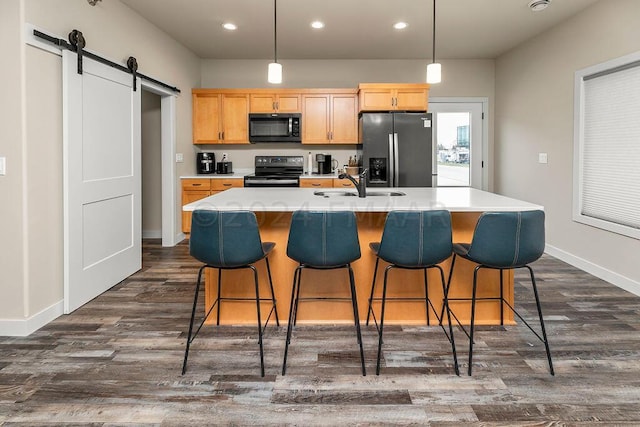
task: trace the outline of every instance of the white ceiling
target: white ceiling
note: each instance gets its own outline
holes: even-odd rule
[[[278,0],[278,59],[430,59],[432,46],[432,0]],[[273,0],[120,0],[202,58],[221,59],[268,59],[274,56],[273,17]],[[598,0],[554,0],[546,10],[533,13],[528,7],[529,0],[439,0],[437,4],[436,43],[436,57],[447,59],[473,59],[494,58],[523,42],[569,18]],[[405,21],[410,25],[403,31],[394,30],[391,25],[398,21]],[[313,30],[309,24],[314,20],[323,20],[326,26],[321,30]],[[239,28],[231,33],[221,27],[223,22],[233,22]]]

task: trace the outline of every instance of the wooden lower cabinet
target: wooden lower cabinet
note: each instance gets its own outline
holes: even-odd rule
[[[203,178],[195,179],[182,179],[182,206],[200,200],[209,196],[234,187],[244,187],[244,182],[243,178],[217,178],[213,179]],[[182,211],[182,232],[189,233],[191,229],[191,220],[192,212],[188,212]]]
[[[303,188],[349,188],[353,189],[354,187],[353,183],[347,179],[329,178],[300,178],[300,187]]]
[[[300,188],[333,188],[333,180],[329,178],[300,178]]]

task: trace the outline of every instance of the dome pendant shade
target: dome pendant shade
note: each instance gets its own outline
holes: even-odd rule
[[[268,82],[274,84],[278,84],[282,83],[282,65],[279,63],[273,62],[268,64]]]

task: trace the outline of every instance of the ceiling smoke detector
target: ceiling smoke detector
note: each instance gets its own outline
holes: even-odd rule
[[[531,10],[535,12],[541,11],[545,9],[550,5],[551,1],[552,0],[533,0],[529,1],[528,5]]]

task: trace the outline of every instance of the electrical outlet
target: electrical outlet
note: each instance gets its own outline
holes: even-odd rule
[[[228,156],[226,152],[223,152],[222,155],[222,159],[227,160],[228,158]]]
[[[0,175],[2,176],[6,175],[6,158],[4,157],[0,157]]]
[[[175,158],[177,163],[181,163],[185,161],[184,160],[183,153],[176,153]]]
[[[539,153],[538,162],[541,164],[547,164],[548,162],[548,154],[546,153]]]

